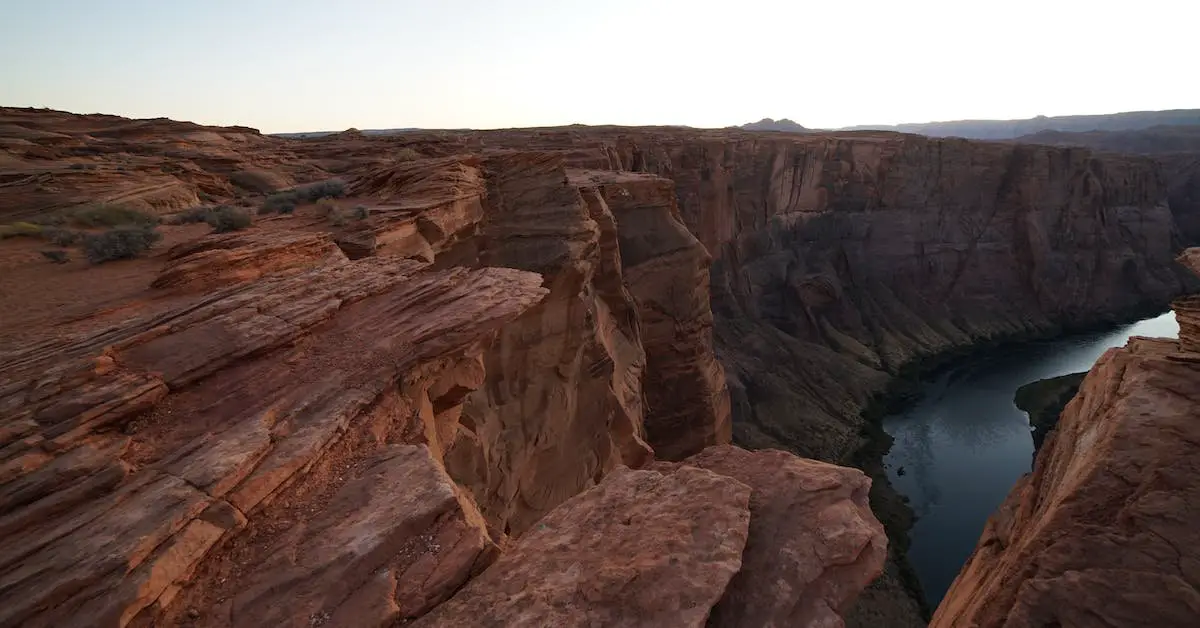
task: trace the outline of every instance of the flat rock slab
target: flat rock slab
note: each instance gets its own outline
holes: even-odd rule
[[[454,484],[424,445],[394,445],[379,453],[361,476],[343,486],[315,520],[298,524],[279,540],[268,562],[255,571],[234,603],[233,626],[309,626],[319,623],[332,626],[384,625],[402,617],[418,616],[462,586],[492,544],[481,519],[469,501],[460,504]]]
[[[0,626],[124,626],[150,605],[167,606],[212,548],[260,515],[259,507],[293,482],[304,482],[311,466],[400,381],[430,364],[475,352],[500,327],[534,305],[545,293],[538,275],[502,268],[429,270],[412,261],[373,259],[327,265],[296,274],[262,277],[183,303],[166,314],[129,319],[126,324],[7,353],[6,381],[0,388],[0,557]],[[339,609],[337,603],[352,592],[354,613],[340,625],[363,625],[366,611],[383,623],[406,613],[417,614],[449,595],[473,572],[475,558],[491,544],[479,515],[465,512],[439,465],[407,450],[391,451],[372,466],[368,477],[346,486],[326,517],[297,529],[295,543],[280,547],[293,563],[263,565],[267,592],[251,581],[245,589],[286,613],[281,619],[248,602],[239,608],[238,625],[293,625],[284,620],[302,615],[302,625]],[[413,554],[403,540],[422,532],[440,550]],[[129,438],[118,433],[136,421],[144,422]]]
[[[619,627],[702,626],[739,567],[750,521],[750,488],[737,480],[693,467],[682,467],[669,474],[621,469],[608,476],[601,484],[570,499],[543,518],[496,563],[452,598],[412,625],[424,627],[564,626]]]
[[[733,446],[714,446],[683,462],[739,480],[753,488],[750,501],[751,521],[741,568],[707,622],[710,627],[774,626],[785,627],[843,626],[841,615],[862,590],[882,573],[887,553],[887,539],[883,529],[870,510],[868,500],[871,480],[858,470],[805,459],[780,451],[749,451]]]

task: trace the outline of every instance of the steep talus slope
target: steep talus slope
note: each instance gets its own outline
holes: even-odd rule
[[[1200,340],[1194,295],[1175,305],[1181,328],[1179,341],[1133,337],[1125,347],[1108,350],[1088,373],[1038,455],[1033,472],[1022,478],[988,523],[976,549],[937,610],[932,627],[1047,626],[1188,626],[1200,616],[1200,554],[1195,523],[1200,515],[1200,426],[1195,420],[1200,407]],[[1192,267],[1200,271],[1200,251],[1192,250]]]

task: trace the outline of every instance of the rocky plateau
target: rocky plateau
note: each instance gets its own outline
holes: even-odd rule
[[[886,438],[871,418],[921,367],[979,346],[1119,321],[1162,308],[1200,285],[1175,259],[1185,239],[1161,162],[1076,148],[929,138],[884,132],[793,133],[599,127],[363,135],[352,131],[303,140],[267,136],[246,128],[0,107],[0,222],[14,227],[0,243],[0,459],[0,626],[541,626],[921,626],[927,618],[903,558],[906,511],[881,472]],[[1178,300],[1181,342],[1139,340],[1097,364],[1042,449],[1033,475],[1017,487],[934,619],[936,626],[1050,626],[1046,606],[1113,574],[1098,594],[1123,619],[1139,598],[1102,592],[1152,581],[1180,595],[1160,607],[1164,621],[1195,611],[1194,575],[1183,549],[1191,501],[1156,460],[1191,460],[1186,428],[1190,348],[1199,327],[1185,298]],[[161,217],[161,242],[138,258],[90,265],[68,245],[63,263],[47,261],[48,219],[97,202]],[[334,178],[346,194],[279,213],[258,213],[268,194]],[[219,203],[254,216],[250,227],[225,234],[179,218],[198,207]],[[1072,532],[1053,563],[1029,560],[1046,547],[1047,520]],[[1072,567],[1096,538],[1112,544],[1112,564]],[[1147,420],[1160,415],[1176,446],[1144,433]],[[1124,512],[1113,496],[1116,489],[1148,501]],[[1062,625],[1088,625],[1086,617],[1062,614]]]

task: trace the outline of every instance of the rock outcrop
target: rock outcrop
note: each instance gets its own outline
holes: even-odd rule
[[[1186,626],[1200,617],[1200,551],[1194,523],[1200,519],[1200,425],[1195,420],[1200,404],[1200,351],[1181,325],[1181,341],[1133,337],[1125,347],[1108,350],[1088,373],[1037,457],[1033,472],[1022,479],[987,524],[977,548],[933,617],[933,627],[1047,626],[1054,625]],[[1196,270],[1196,251],[1187,256]],[[1181,323],[1189,314],[1180,312]]]
[[[784,452],[768,450],[753,452],[731,446],[710,448],[682,462],[739,480],[751,487],[749,533],[739,570],[710,616],[708,626],[841,626],[842,616],[861,591],[881,574],[887,554],[887,541],[883,528],[869,509],[868,497],[871,481],[859,471],[801,458]]]
[[[125,625],[140,613],[168,606],[211,549],[252,523],[257,531],[299,495],[331,490],[351,474],[375,473],[360,483],[381,482],[412,469],[410,463],[380,470],[370,453],[401,433],[441,455],[444,435],[454,431],[449,415],[429,410],[446,405],[446,381],[461,382],[460,371],[477,369],[481,343],[545,295],[537,275],[509,269],[423,271],[417,263],[364,260],[286,276],[274,276],[182,304],[165,315],[148,317],[71,341],[34,347],[6,357],[3,399],[3,527],[8,544],[0,561],[5,600],[0,625]],[[346,518],[345,529],[321,537],[330,546],[325,556],[306,555],[312,569],[339,563],[348,595],[389,557],[377,555],[424,530],[383,517],[387,501],[368,486],[333,491],[347,507],[329,516]],[[363,540],[395,528],[390,544],[361,562],[349,558],[368,549]],[[293,553],[303,533],[298,537],[272,550],[272,555]],[[355,523],[349,501],[367,509]],[[256,561],[238,564],[244,571],[265,565]]]
[[[301,216],[263,220],[245,232],[185,239],[188,227],[165,226],[176,245],[153,258],[130,263],[145,280],[143,291],[0,354],[6,381],[0,392],[0,527],[14,543],[0,555],[0,591],[15,601],[0,611],[0,625],[386,625],[425,616],[493,562],[509,542],[563,502],[625,466],[643,466],[655,456],[645,437],[646,399],[654,400],[663,423],[656,437],[679,458],[729,438],[727,394],[712,348],[706,252],[677,220],[669,181],[649,175],[583,185],[568,179],[561,155],[504,151],[379,168],[353,183],[373,208],[355,227],[375,235],[362,246]],[[727,565],[698,604],[685,593],[689,575],[674,593],[701,623],[740,563],[741,541],[723,519],[710,528]],[[634,226],[673,236],[654,242],[625,243],[606,196],[642,198],[646,206],[615,203]],[[695,519],[680,501],[687,495],[710,509],[701,486],[687,483],[667,510],[681,522]],[[647,394],[650,379],[695,387],[700,396]],[[743,494],[729,514],[745,526],[747,488],[724,476],[711,476]],[[652,290],[669,282],[679,298],[664,300]],[[703,565],[701,546],[679,552]]]
[[[30,272],[35,243],[4,241],[0,291],[37,305],[0,325],[0,335],[17,340],[0,354],[0,529],[13,539],[3,557],[1,624],[385,624],[468,607],[454,592],[496,595],[495,558],[551,601],[554,583],[536,581],[538,521],[588,512],[616,469],[673,461],[611,480],[700,489],[698,466],[714,472],[705,486],[749,486],[748,522],[745,542],[719,570],[691,579],[700,554],[667,567],[719,620],[909,625],[919,620],[907,605],[896,616],[846,607],[856,589],[876,575],[882,542],[862,504],[863,477],[787,457],[768,470],[757,454],[700,450],[729,440],[873,469],[880,443],[862,412],[908,368],[980,344],[1128,317],[1161,306],[1194,284],[1173,267],[1171,248],[1181,240],[1156,163],[1072,149],[920,138],[886,133],[763,134],[736,130],[573,128],[378,136],[348,133],[301,141],[262,136],[254,130],[2,108],[0,117],[0,186],[5,221],[35,217],[99,200],[161,213],[210,202],[256,205],[268,189],[338,176],[367,217],[336,225],[306,207],[287,217],[260,218],[245,234],[205,238],[189,226],[164,225],[165,253],[91,269],[73,263]],[[894,559],[871,600],[901,596]],[[797,476],[829,488],[797,493],[772,483]],[[789,507],[812,515],[794,529],[776,523]],[[412,494],[383,490],[412,477]],[[777,578],[802,595],[791,606]],[[775,561],[765,548],[800,548]],[[618,534],[594,547],[626,547]],[[1200,324],[1183,323],[1185,346]],[[697,537],[692,551],[717,551]]]
[[[751,516],[747,505],[751,489],[734,479],[689,466],[666,475],[650,471],[616,471],[597,487],[576,496],[546,516],[494,565],[450,600],[419,621],[416,626],[662,626],[701,627],[739,567]]]
[[[636,305],[642,341],[648,357],[644,388],[647,406],[645,420],[647,436],[659,459],[678,460],[713,443],[729,442],[731,436],[730,411],[724,372],[712,349],[712,314],[709,304],[708,273],[711,260],[707,252],[683,224],[679,216],[672,182],[665,178],[641,174],[594,171],[578,171],[571,174],[571,182],[580,187],[594,215],[602,222],[614,220],[622,274]],[[694,417],[712,417],[712,420],[696,421]]]
[[[437,139],[449,151],[499,145],[561,150],[574,167],[654,173],[674,181],[681,220],[712,256],[712,304],[717,353],[729,379],[735,439],[748,445],[784,447],[818,459],[843,461],[862,445],[863,410],[901,371],[984,344],[1129,319],[1166,306],[1173,298],[1200,285],[1172,261],[1181,235],[1168,205],[1169,189],[1158,164],[1150,158],[1096,153],[1087,149],[930,138],[872,131],[786,136],[731,130],[600,128],[472,132]]]
[[[340,263],[346,259],[329,234],[272,234],[251,233],[214,235],[173,247],[166,253],[167,263],[153,283],[151,287],[185,291],[205,291],[259,278],[265,275],[299,271],[313,267]]]
[[[1080,372],[1031,382],[1016,390],[1013,400],[1014,405],[1028,414],[1033,439],[1035,456],[1040,449],[1046,437],[1054,428],[1063,409],[1075,396],[1086,373]]]
[[[881,573],[887,552],[885,533],[866,505],[870,481],[859,471],[798,458],[782,451],[749,452],[732,446],[712,447],[679,463],[655,463],[649,470],[613,472],[597,486],[565,502],[541,520],[486,571],[448,601],[417,622],[417,626],[510,626],[543,625],[582,626],[843,626],[841,615],[860,590]]]

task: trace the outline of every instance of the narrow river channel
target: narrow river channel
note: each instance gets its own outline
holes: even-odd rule
[[[1028,416],[1013,404],[1014,392],[1023,385],[1038,380],[1088,370],[1107,348],[1124,345],[1129,336],[1178,337],[1178,326],[1171,312],[1113,330],[1007,347],[980,355],[953,368],[939,372],[922,383],[922,399],[904,412],[886,417],[882,426],[896,440],[885,459],[892,484],[907,497],[918,518],[911,532],[910,557],[931,607],[936,607],[976,544],[988,517],[1000,505],[1017,479],[1031,469],[1033,449]]]

